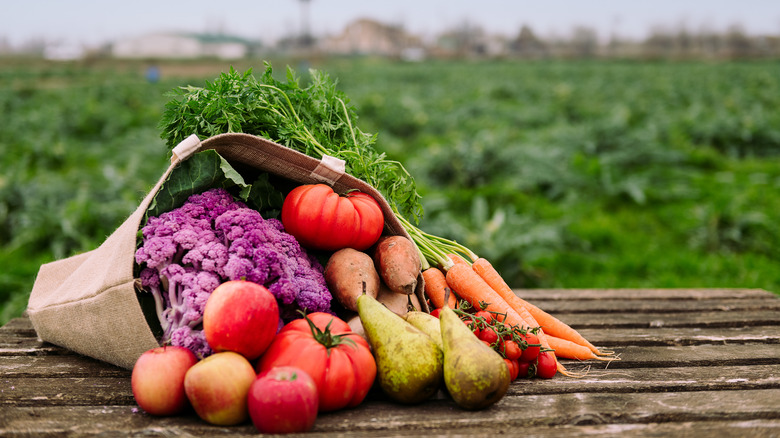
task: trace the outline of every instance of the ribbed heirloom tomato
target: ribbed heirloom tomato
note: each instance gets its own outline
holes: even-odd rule
[[[372,386],[376,376],[376,363],[365,339],[354,333],[346,322],[332,315],[322,312],[308,314],[304,319],[296,319],[285,325],[255,366],[258,374],[277,366],[296,366],[310,375],[317,386],[319,397],[319,411],[323,412],[358,406],[364,399]]]
[[[309,184],[296,187],[285,198],[281,213],[281,219],[286,231],[297,239],[301,245],[307,248],[329,251],[334,251],[349,247],[361,251],[367,249],[378,240],[384,227],[384,217],[378,202],[368,194],[357,191],[353,191],[342,196],[334,192],[332,188],[324,184]]]

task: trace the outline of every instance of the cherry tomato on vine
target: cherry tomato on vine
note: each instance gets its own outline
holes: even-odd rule
[[[551,352],[547,351],[541,351],[537,359],[536,376],[542,378],[549,379],[553,378],[557,371],[557,364],[555,359]]]
[[[498,341],[499,337],[494,328],[489,326],[482,329],[478,337],[482,340],[489,344],[493,344]]]
[[[523,351],[520,347],[515,341],[511,340],[504,340],[502,343],[501,348],[506,358],[512,360],[519,360],[522,356]]]
[[[522,352],[521,356],[518,360],[525,362],[531,362],[536,361],[540,353],[540,345],[539,338],[535,334],[531,333],[527,333],[526,335],[521,335],[527,344],[527,346]]]
[[[518,369],[518,378],[525,378],[529,376],[529,371],[530,367],[532,364],[532,362],[525,362],[517,361]]]
[[[480,329],[476,323],[476,322],[468,318],[466,319],[462,319],[462,320],[469,328],[474,334],[479,339],[481,330]]]
[[[475,313],[475,317],[479,318],[483,318],[486,323],[490,324],[493,319],[493,314],[487,311],[483,310],[482,310]]]

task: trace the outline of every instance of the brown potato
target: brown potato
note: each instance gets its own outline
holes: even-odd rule
[[[372,259],[368,254],[351,248],[344,248],[333,253],[327,262],[324,272],[324,277],[329,290],[343,307],[349,310],[357,311],[356,299],[364,293],[376,298],[379,290],[380,278],[376,270]]]

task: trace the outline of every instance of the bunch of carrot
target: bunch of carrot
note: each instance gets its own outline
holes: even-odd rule
[[[537,335],[543,348],[552,351],[556,359],[558,373],[570,376],[578,376],[578,374],[567,371],[557,358],[584,360],[618,360],[613,351],[600,350],[571,327],[543,310],[517,296],[489,261],[478,256],[471,262],[455,254],[449,254],[451,262],[446,268],[428,267],[422,272],[425,283],[425,291],[433,307],[438,308],[445,306],[455,308],[458,298],[466,301],[475,307],[487,310],[497,315],[501,315],[505,324],[526,330],[537,329]],[[456,297],[447,293],[448,288]]]

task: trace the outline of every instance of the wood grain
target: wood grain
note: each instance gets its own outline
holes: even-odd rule
[[[553,290],[517,290],[518,294],[572,325],[595,344],[615,350],[622,360],[608,363],[564,361],[568,369],[586,372],[583,378],[526,379],[514,381],[504,399],[486,410],[470,412],[459,409],[444,392],[418,406],[403,406],[390,401],[375,389],[359,408],[319,415],[312,436],[493,436],[501,434],[545,437],[630,436],[706,436],[711,437],[780,436],[780,298],[768,292],[754,289],[557,289]],[[195,435],[258,436],[251,424],[225,428],[207,425],[192,413],[170,418],[153,417],[139,410],[134,401],[129,383],[130,372],[39,341],[28,319],[19,317],[0,328],[0,435],[160,436]]]

